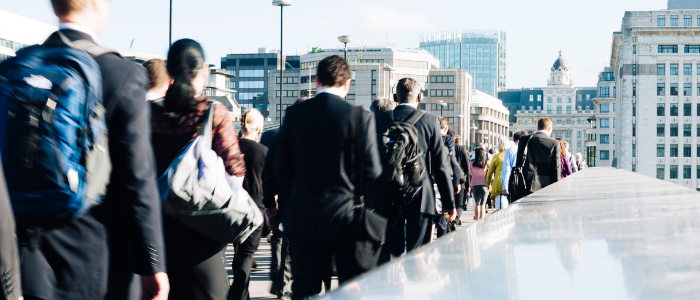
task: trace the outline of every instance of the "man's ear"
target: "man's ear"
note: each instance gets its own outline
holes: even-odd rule
[[[344,89],[349,91],[349,89],[352,83],[352,79],[350,79],[346,80],[346,81],[343,86],[344,86]]]
[[[397,95],[395,94],[392,95],[392,96],[394,100],[397,104],[400,103],[400,102]]]

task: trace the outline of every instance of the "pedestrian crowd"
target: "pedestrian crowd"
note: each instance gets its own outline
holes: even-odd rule
[[[263,132],[263,114],[254,108],[244,111],[237,133],[227,107],[202,95],[210,71],[201,44],[186,38],[171,44],[166,61],[155,59],[139,65],[100,45],[96,35],[104,28],[110,5],[108,0],[50,0],[61,25],[43,44],[26,48],[0,65],[0,106],[9,113],[0,115],[0,147],[3,167],[0,174],[0,247],[1,299],[250,299],[249,284],[256,251],[262,238],[268,237],[272,253],[270,293],[281,299],[305,299],[331,290],[330,279],[336,275],[341,284],[375,267],[388,262],[450,232],[462,223],[462,213],[473,198],[474,220],[480,220],[489,209],[498,210],[585,167],[580,155],[568,153],[568,143],[551,139],[552,121],[541,119],[536,134],[514,133],[512,141],[502,139],[490,150],[480,143],[471,155],[446,118],[419,110],[424,88],[411,77],[398,80],[393,99],[376,99],[369,110],[351,106],[345,100],[352,82],[350,64],[338,56],[328,56],[317,64],[316,97],[300,99],[287,109],[282,127]],[[234,244],[233,283],[229,283],[224,252],[229,243]]]

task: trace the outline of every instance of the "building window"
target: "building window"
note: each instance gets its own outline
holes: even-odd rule
[[[452,117],[447,117],[448,123],[450,124],[454,124],[454,118]]]
[[[582,132],[581,131],[577,131],[577,137],[580,138],[582,137]]]
[[[633,45],[633,54],[636,54],[636,45]]]
[[[632,144],[632,157],[636,157],[636,144]]]
[[[686,143],[683,148],[683,157],[692,157],[691,154],[691,145],[687,145]]]
[[[663,103],[657,103],[657,116],[664,116],[665,114],[665,104]]]
[[[636,83],[633,83],[632,86],[632,96],[636,96]]]
[[[577,141],[577,146],[580,147],[582,146],[582,141],[580,140]]]
[[[684,26],[692,26],[692,15],[684,15]]]
[[[556,113],[558,114],[562,114],[562,108],[561,106],[557,106],[556,109]]]
[[[671,26],[678,26],[678,15],[672,15],[671,18]]]
[[[295,84],[299,83],[299,78],[297,77],[284,77],[284,84]],[[279,84],[280,82],[280,77],[277,77],[276,79],[276,83]]]
[[[635,76],[637,75],[637,66],[638,65],[634,64],[632,66],[632,75]]]
[[[433,97],[454,97],[454,90],[452,89],[431,89],[430,92],[430,96]]]
[[[658,15],[657,18],[657,26],[665,26],[665,16],[663,15]]]
[[[529,101],[532,102],[534,101],[534,95],[529,95]]]
[[[678,165],[670,165],[670,179],[678,179]]]
[[[285,90],[283,94],[283,97],[299,97],[299,92],[298,90],[288,91],[290,90]],[[276,92],[276,97],[280,97],[280,92],[278,89]]]
[[[691,125],[689,124],[684,124],[683,127],[683,136],[686,137],[691,137],[692,135]]]
[[[665,83],[657,83],[657,95],[660,96],[665,96]]]
[[[691,179],[691,166],[689,165],[684,165],[683,168],[683,178],[686,179]]]
[[[562,98],[561,97],[557,97],[557,103],[562,103]]]
[[[600,97],[609,97],[610,95],[609,90],[610,92],[610,88],[608,87],[600,87]]]
[[[610,139],[610,135],[608,134],[601,134],[600,137],[600,143],[603,144],[609,144],[610,142],[609,137]]]
[[[266,88],[265,87],[264,81],[239,81],[239,89],[254,88],[258,89],[262,88]],[[285,78],[285,83],[287,83],[288,79],[294,79],[292,78]],[[277,83],[279,83],[279,76],[277,79]]]
[[[664,137],[665,135],[665,124],[657,124],[657,137]]]
[[[547,112],[548,114],[552,114],[553,112],[552,106],[550,105],[548,105],[547,108]]]
[[[607,150],[601,150],[600,153],[600,159],[603,160],[609,160],[609,151]]]
[[[677,137],[678,135],[678,124],[670,124],[670,136],[673,137]]]
[[[684,103],[683,106],[683,115],[686,116],[691,116],[692,111],[690,103]]]
[[[683,67],[683,74],[687,76],[692,75],[692,64],[684,64]]]
[[[542,101],[542,95],[537,95],[537,101]]]
[[[658,76],[662,76],[665,75],[665,64],[657,64],[657,74]]]
[[[265,77],[265,71],[263,70],[240,70],[239,72],[239,76],[237,77]]]
[[[690,83],[684,83],[684,87],[683,94],[685,96],[692,96],[692,84]]]
[[[533,106],[529,106],[529,110],[531,111],[535,109],[534,108]]]
[[[670,157],[678,157],[678,145],[676,144],[671,144],[670,147]]]
[[[661,164],[657,164],[656,174],[656,178],[661,180],[665,179],[665,173],[664,175],[665,169],[665,165]]]
[[[572,98],[571,97],[567,97],[567,103],[572,103]]]
[[[585,96],[585,100],[588,101],[590,100],[591,96],[590,94],[586,94]]]
[[[448,76],[431,76],[431,83],[454,83],[454,76],[452,75]]]
[[[572,108],[571,106],[567,106],[566,109],[566,114],[572,114]]]
[[[670,75],[678,75],[679,67],[679,65],[677,64],[670,64]]]
[[[535,108],[539,111],[542,110],[542,106],[538,106]]]
[[[571,118],[566,118],[566,124],[571,124],[572,123]],[[569,136],[570,138],[570,135]]]
[[[550,97],[547,98],[547,103],[552,103],[552,98]]]
[[[632,136],[635,137],[636,135],[636,124],[632,124]]]
[[[678,116],[678,104],[676,103],[671,103],[670,108],[670,116]]]
[[[684,47],[685,51],[683,52],[688,53],[700,53],[700,45],[685,45]]]
[[[556,118],[556,124],[562,124],[562,119],[560,118]]]
[[[671,83],[670,86],[670,94],[673,96],[677,96],[678,94],[678,83]]]
[[[239,93],[239,100],[263,100],[264,94],[265,93],[260,92],[256,92],[254,93]]]
[[[633,117],[636,116],[636,103],[633,103],[632,106],[632,115]]]
[[[608,103],[604,103],[600,105],[600,113],[609,113],[609,105]]]
[[[663,144],[657,144],[657,157],[661,157],[661,158],[665,157],[665,145]]]
[[[676,45],[658,45],[658,53],[678,53],[678,46]]]

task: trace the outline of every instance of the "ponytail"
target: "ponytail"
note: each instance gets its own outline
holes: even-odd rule
[[[191,106],[198,91],[195,90],[191,82],[198,74],[204,62],[204,54],[200,44],[193,40],[189,39],[182,39],[175,42],[170,48],[168,53],[167,68],[169,74],[173,79],[173,83],[165,94],[164,105],[168,110],[177,111],[185,110]]]

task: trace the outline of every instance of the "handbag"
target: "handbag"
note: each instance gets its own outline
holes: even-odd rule
[[[243,189],[242,185],[227,173],[223,160],[211,149],[214,104],[211,104],[198,134],[169,166],[165,173],[158,179],[158,183],[163,212],[171,216],[181,223],[199,233],[219,242],[230,243],[242,242],[259,226],[263,223],[262,213],[248,193]]]
[[[369,270],[377,265],[379,258],[381,247],[385,242],[388,220],[371,209],[365,206],[364,199],[364,145],[362,135],[363,131],[362,112],[362,107],[356,105],[353,109],[355,142],[354,145],[355,152],[354,193],[354,203],[352,223],[350,225],[350,238],[348,239],[351,244],[347,249],[350,256],[348,256],[357,271],[362,272]]]
[[[512,193],[520,198],[526,196],[526,191],[528,190],[527,185],[523,171],[528,151],[528,147],[529,143],[532,139],[533,135],[531,135],[526,144],[523,153],[521,157],[522,161],[520,165],[514,166],[511,172],[509,180],[509,184],[512,185]]]

